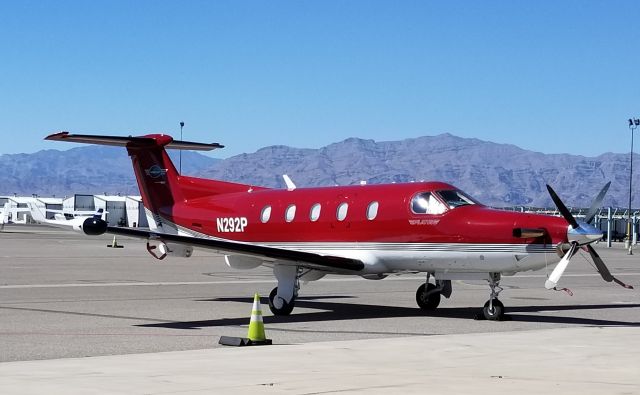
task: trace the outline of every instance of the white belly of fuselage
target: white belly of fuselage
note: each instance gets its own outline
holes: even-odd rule
[[[268,243],[269,246],[294,249],[324,255],[341,256],[360,260],[366,264],[361,274],[386,274],[402,272],[497,273],[510,274],[523,271],[537,270],[548,265],[555,265],[560,259],[553,245],[498,244],[426,243]]]

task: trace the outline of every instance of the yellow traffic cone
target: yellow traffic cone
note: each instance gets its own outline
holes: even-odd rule
[[[264,325],[262,315],[259,293],[254,294],[254,299],[248,331],[247,337],[253,342],[261,342],[266,340]]]
[[[120,245],[117,244],[117,240],[115,234],[113,240],[113,241],[111,245],[107,245],[107,247],[116,248],[124,248],[124,246]]]
[[[223,336],[219,339],[219,344],[231,346],[264,345],[272,345],[272,340],[266,338],[261,308],[260,297],[257,292],[254,296],[252,311],[249,325],[247,338]]]

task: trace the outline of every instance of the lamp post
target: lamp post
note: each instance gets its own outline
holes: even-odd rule
[[[185,123],[181,121],[179,124],[180,124],[180,139],[182,142],[183,138],[183,128],[185,124]],[[182,157],[182,150],[180,150],[179,153],[179,174],[182,175],[181,169]]]
[[[628,217],[627,232],[628,254],[631,255],[633,254],[631,241],[632,235],[632,222],[631,218],[632,202],[632,188],[633,166],[633,142],[634,132],[636,128],[640,125],[640,119],[636,118],[630,119],[628,121],[628,126],[631,132],[631,140],[630,163],[630,175],[629,186]]]

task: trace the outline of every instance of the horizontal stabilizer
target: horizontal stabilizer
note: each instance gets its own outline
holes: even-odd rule
[[[160,144],[169,149],[188,150],[193,150],[208,151],[219,148],[224,148],[223,145],[216,143],[202,143],[174,140],[170,136],[164,135],[154,135],[134,137],[93,135],[73,134],[66,132],[60,132],[46,136],[45,140],[64,141],[68,142],[125,147],[130,146],[142,147],[147,146],[154,146]],[[164,137],[161,142],[157,137]]]

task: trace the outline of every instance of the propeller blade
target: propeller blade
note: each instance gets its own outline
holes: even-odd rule
[[[555,268],[545,283],[545,288],[550,290],[555,289],[559,280],[567,267],[569,262],[571,258],[576,252],[578,248],[578,244],[572,244],[570,248]]]
[[[602,189],[592,203],[590,208],[586,215],[585,220],[586,223],[590,223],[593,219],[597,213],[602,204],[602,202],[610,186],[611,182],[608,182]]]
[[[552,188],[552,187],[547,184],[546,186],[551,197],[560,212],[565,219],[571,226],[574,229],[578,228],[579,226],[577,222],[573,216],[558,196]]]
[[[633,286],[624,283],[618,279],[613,276],[608,269],[604,262],[596,251],[591,245],[586,245],[587,249],[591,256],[596,266],[597,270],[603,279],[607,282],[614,282],[628,289],[633,289]]]

